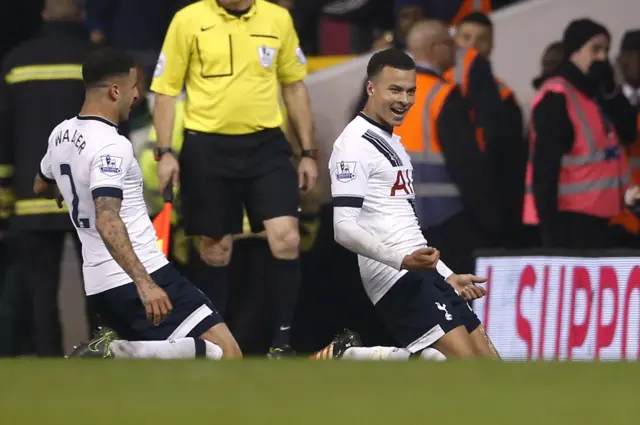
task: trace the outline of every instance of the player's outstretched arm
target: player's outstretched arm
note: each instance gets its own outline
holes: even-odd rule
[[[141,299],[146,309],[148,318],[153,320],[156,325],[173,309],[166,292],[157,286],[135,253],[125,225],[120,216],[120,211],[122,200],[115,197],[101,196],[94,199],[96,214],[95,225],[106,247],[114,259],[131,278],[137,287]]]

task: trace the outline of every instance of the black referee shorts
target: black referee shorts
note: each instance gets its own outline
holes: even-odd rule
[[[243,207],[245,208],[253,231],[258,232],[264,230],[263,221],[284,216],[299,217],[300,196],[296,171],[291,161],[292,150],[282,131],[278,129],[269,129],[246,135],[222,135],[185,130],[184,144],[180,156],[181,206],[186,234],[218,238],[226,235],[243,233]]]

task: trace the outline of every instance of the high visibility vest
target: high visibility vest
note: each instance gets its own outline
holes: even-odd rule
[[[437,130],[437,120],[445,101],[456,85],[447,82],[434,75],[422,73],[418,73],[417,78],[416,103],[410,110],[401,126],[395,128],[394,132],[399,136],[412,161],[413,171],[414,188],[416,199],[416,212],[423,228],[439,225],[449,218],[463,210],[459,190],[452,180],[446,166]]]
[[[487,15],[492,11],[492,4],[491,0],[463,0],[460,8],[457,13],[451,21],[451,25],[457,25],[462,19],[468,15],[473,12],[481,12]]]
[[[566,79],[555,77],[546,81],[532,101],[532,116],[536,106],[548,92],[560,93],[566,97],[567,112],[574,128],[574,143],[571,151],[563,156],[559,178],[558,199],[558,210],[564,212],[576,212],[603,218],[611,218],[617,216],[622,210],[624,194],[628,186],[628,164],[625,152],[619,147],[618,138],[613,128],[606,124],[606,119],[602,114],[597,103],[576,89]],[[524,224],[539,224],[539,218],[532,189],[533,181],[532,155],[527,166],[523,219]],[[530,136],[532,154],[535,145],[535,127]]]
[[[638,136],[636,141],[628,148],[630,173],[630,183],[635,186],[640,184],[640,114],[639,112],[637,119]],[[611,224],[623,226],[627,231],[636,234],[640,234],[640,219],[634,213],[627,209],[624,209],[619,216],[613,218]]]
[[[510,87],[507,86],[502,80],[498,79],[495,80],[499,91],[501,99],[505,102],[509,97],[514,96],[513,92]]]
[[[473,48],[463,49],[459,48],[456,52],[456,65],[449,69],[443,74],[443,78],[449,82],[458,85],[464,97],[468,97],[469,87],[469,76],[471,67],[474,61],[479,54],[477,50]],[[476,137],[482,151],[486,150],[485,149],[484,129],[476,125]],[[475,113],[472,108],[471,113],[472,121],[475,125],[476,121]]]

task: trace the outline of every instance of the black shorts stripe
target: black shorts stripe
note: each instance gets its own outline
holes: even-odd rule
[[[352,196],[338,196],[333,198],[332,203],[334,207],[344,207],[361,208],[363,204],[364,198]]]
[[[122,189],[113,187],[99,187],[92,190],[92,196],[94,200],[100,197],[109,197],[123,199],[123,193]]]
[[[392,166],[396,167],[402,165],[402,161],[392,148],[388,144],[388,143],[371,131],[368,130],[361,136],[366,140],[370,142],[383,156],[385,156]]]

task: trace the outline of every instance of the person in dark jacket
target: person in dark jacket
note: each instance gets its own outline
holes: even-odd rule
[[[66,234],[74,229],[67,211],[58,209],[54,201],[37,199],[33,191],[33,170],[37,170],[51,131],[60,122],[75,115],[82,105],[84,98],[81,64],[92,48],[82,22],[83,14],[77,0],[47,0],[42,16],[45,23],[41,35],[18,46],[8,53],[2,64],[0,86],[0,167],[9,172],[2,182],[6,189],[12,189],[17,199],[9,223],[12,261],[9,281],[6,285],[2,324],[5,329],[13,329],[12,323],[24,325],[32,321],[35,353],[40,356],[59,356],[63,354],[60,323],[58,313],[58,294],[61,260]],[[0,334],[0,341],[6,342],[12,339]],[[32,333],[26,329],[18,335],[28,336]],[[6,354],[18,354],[11,350],[0,349]],[[24,295],[26,299],[24,304],[18,300]],[[32,317],[22,317],[32,311]]]
[[[500,208],[502,212],[505,243],[507,247],[519,247],[522,242],[522,208],[524,192],[524,182],[527,157],[527,146],[524,140],[524,128],[522,112],[513,90],[497,77],[496,82],[503,105],[503,123],[504,141],[501,145],[501,157],[506,160],[495,162],[497,176],[495,183],[500,195]],[[493,24],[490,18],[481,12],[473,12],[463,17],[456,28],[456,42],[460,47],[469,48],[475,48],[483,58],[490,60],[494,45],[494,37]]]
[[[562,93],[547,92],[534,107],[532,122],[535,139],[534,151],[532,157],[532,188],[544,247],[596,249],[616,247],[619,243],[619,229],[609,226],[609,218],[597,216],[586,211],[582,212],[570,211],[559,208],[561,170],[567,172],[567,166],[563,164],[563,158],[573,150],[577,132],[576,125],[569,116],[568,108],[569,96]],[[636,138],[636,113],[614,80],[614,71],[607,58],[611,37],[605,27],[588,19],[572,21],[565,31],[563,40],[564,59],[552,77],[560,77],[592,102],[596,102],[600,109],[602,123],[587,122],[582,124],[591,127],[604,125],[610,134],[616,134],[621,145],[630,145]],[[619,152],[607,152],[608,161],[619,161]],[[620,204],[624,196],[622,186],[619,181]],[[626,171],[620,170],[621,176]]]
[[[407,46],[416,63],[418,75],[416,97],[416,102],[405,118],[404,123],[394,130],[412,158],[414,167],[413,184],[416,191],[417,213],[426,238],[447,258],[447,264],[459,273],[473,273],[475,268],[473,253],[475,249],[493,245],[502,223],[497,190],[492,181],[487,159],[480,150],[474,125],[471,121],[469,105],[457,86],[444,80],[442,70],[452,66],[454,61],[455,44],[444,23],[435,20],[418,22],[412,29],[407,40]],[[421,158],[427,153],[441,153],[444,160],[442,165],[432,158],[423,163]],[[440,171],[435,171],[440,165],[445,167],[447,178],[442,179]]]

